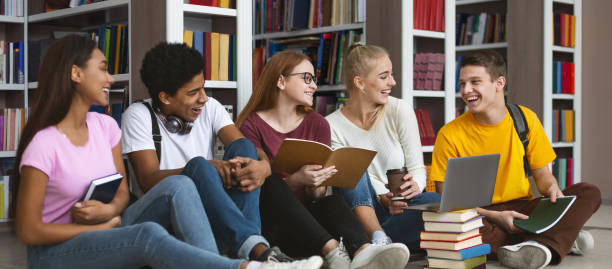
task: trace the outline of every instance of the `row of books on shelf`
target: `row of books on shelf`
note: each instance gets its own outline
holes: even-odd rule
[[[442,85],[444,69],[445,55],[442,53],[416,53],[414,57],[413,84],[415,90],[434,90],[439,91],[443,90]]]
[[[0,4],[0,14],[5,16],[22,17],[23,17],[23,0],[2,0]]]
[[[552,74],[553,81],[553,93],[566,94],[575,94],[575,65],[573,62],[553,61],[553,76]]]
[[[557,182],[560,188],[563,189],[573,184],[573,158],[557,158],[553,163],[552,170],[553,174],[557,180]]]
[[[575,130],[574,126],[575,118],[575,114],[574,110],[560,109],[553,109],[553,118],[552,141],[555,142],[571,142],[575,140]]]
[[[253,56],[253,77],[255,82],[257,79],[267,58],[272,56],[279,51],[295,51],[303,53],[310,57],[314,65],[319,84],[342,84],[341,78],[342,62],[344,53],[352,43],[360,42],[362,37],[360,32],[355,30],[343,31],[327,33],[322,33],[317,36],[310,36],[286,39],[278,40],[270,40],[266,41],[263,47],[254,49]]]
[[[96,31],[89,32],[89,36],[98,43],[98,47],[104,54],[108,62],[108,69],[110,74],[121,74],[129,72],[129,48],[128,41],[129,39],[128,26],[119,24],[120,25],[110,25],[102,26]]]
[[[188,4],[198,5],[209,6],[213,7],[228,8],[234,8],[230,6],[230,0],[189,0]]]
[[[21,131],[25,125],[26,119],[26,112],[24,108],[6,108],[1,110],[2,114],[0,117],[0,127],[2,131],[0,134],[0,140],[2,140],[2,146],[0,149],[0,151],[13,151],[17,150],[18,145]]]
[[[413,0],[413,19],[414,29],[415,29],[444,32],[445,1],[443,0]]]
[[[9,202],[11,197],[10,192],[10,177],[8,176],[1,176],[0,179],[0,219],[8,219],[9,217]]]
[[[456,45],[477,45],[481,44],[503,42],[505,39],[506,28],[505,30],[505,15],[499,13],[489,14],[483,12],[479,14],[464,14],[466,13],[457,14],[456,19]]]
[[[322,27],[355,23],[365,21],[365,0],[255,0],[255,18],[254,33],[259,34]]]
[[[428,110],[424,109],[414,109],[417,120],[421,142],[422,145],[435,145],[436,134],[433,128],[431,119]]]
[[[46,51],[55,39],[59,39],[71,34],[75,34],[89,37],[97,43],[98,47],[105,56],[108,63],[108,70],[110,74],[121,74],[129,72],[129,66],[128,25],[105,25],[99,27],[97,30],[88,32],[54,31],[49,39],[36,40],[28,42],[28,81],[33,82],[37,81],[39,68]]]
[[[0,41],[0,83],[5,84],[23,84],[25,79],[24,66],[24,42],[14,42]]]
[[[553,13],[553,45],[568,47],[575,47],[576,17],[575,15],[560,13]]]
[[[336,110],[341,108],[345,103],[348,98],[343,96],[320,95],[316,95],[314,105],[314,110],[320,114],[326,116],[330,114]]]
[[[90,107],[90,111],[96,112],[108,115],[114,118],[117,122],[119,127],[121,127],[121,118],[122,114],[129,105],[129,86],[125,86],[125,88],[121,89],[120,94],[117,98],[111,97],[109,95],[109,100],[106,106],[93,105]],[[115,90],[111,90],[112,93]]]
[[[423,212],[422,216],[423,218],[425,231],[421,232],[420,237],[421,238],[420,247],[426,250],[427,254],[428,266],[431,268],[486,268],[486,255],[490,253],[491,249],[489,244],[483,244],[482,236],[478,228],[483,227],[482,216],[479,216],[475,209],[439,213],[433,212]]]
[[[189,46],[197,50],[202,56],[205,62],[205,80],[230,81],[236,81],[237,74],[236,67],[237,60],[236,55],[236,35],[232,34],[219,33],[215,32],[201,32],[188,30],[184,30],[184,42]]]
[[[0,13],[1,15],[10,16],[23,17],[24,15],[24,5],[23,0],[2,0],[0,4]]]

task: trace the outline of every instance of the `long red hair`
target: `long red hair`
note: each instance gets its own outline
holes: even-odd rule
[[[305,60],[310,61],[310,59],[306,54],[295,52],[280,52],[272,56],[264,67],[262,72],[256,84],[252,94],[247,104],[237,118],[236,125],[239,127],[250,114],[254,112],[270,109],[276,106],[280,89],[277,87],[277,83],[281,75],[291,73],[294,68]],[[299,105],[297,108],[298,113],[307,113],[313,110],[311,109],[313,108]]]

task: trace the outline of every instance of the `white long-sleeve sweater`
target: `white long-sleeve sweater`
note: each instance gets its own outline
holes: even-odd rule
[[[351,122],[338,110],[326,117],[331,127],[331,135],[332,149],[346,146],[363,148],[377,151],[377,154],[368,169],[371,181],[377,195],[385,194],[390,191],[384,186],[387,182],[386,171],[390,169],[395,169],[406,166],[422,191],[426,185],[426,171],[423,160],[417,120],[413,109],[406,101],[389,96],[389,101],[385,108],[381,117],[369,130],[361,129]]]

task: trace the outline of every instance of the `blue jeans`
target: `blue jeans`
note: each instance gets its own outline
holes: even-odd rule
[[[161,181],[141,198],[125,210],[122,216],[122,227],[84,233],[58,244],[37,246],[28,246],[28,268],[136,268],[146,265],[150,265],[155,268],[239,268],[242,261],[230,259],[219,255],[207,217],[203,209],[194,185],[189,178],[182,176],[172,176]],[[163,226],[171,226],[178,237],[171,236]]]
[[[218,172],[210,162],[201,157],[195,157],[189,161],[183,169],[182,174],[191,178],[195,184],[206,212],[210,218],[212,230],[217,242],[219,250],[223,251],[228,248],[235,252],[239,258],[248,259],[250,253],[254,246],[261,243],[269,246],[268,242],[260,235],[261,227],[259,204],[260,187],[250,192],[243,192],[236,188],[225,190]],[[257,151],[254,145],[246,138],[240,138],[227,145],[223,159],[228,160],[237,156],[248,157],[257,160]]]
[[[373,207],[377,216],[379,222],[387,235],[391,238],[393,242],[399,242],[405,244],[412,252],[416,252],[420,250],[419,244],[420,242],[420,232],[424,230],[424,226],[422,218],[422,212],[414,210],[404,210],[403,214],[395,215],[391,215],[387,209],[376,199],[376,194],[370,182],[369,174],[366,171],[354,189],[338,188],[333,189],[343,196],[349,205],[353,209],[357,206],[368,206]],[[410,199],[409,205],[413,205],[440,202],[440,194],[428,192],[424,192]]]

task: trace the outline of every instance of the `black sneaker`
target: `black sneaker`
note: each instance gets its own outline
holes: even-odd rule
[[[257,261],[265,262],[267,261],[280,262],[278,263],[285,262],[291,262],[295,261],[294,259],[281,252],[281,250],[277,247],[275,246],[268,249],[257,258]]]

